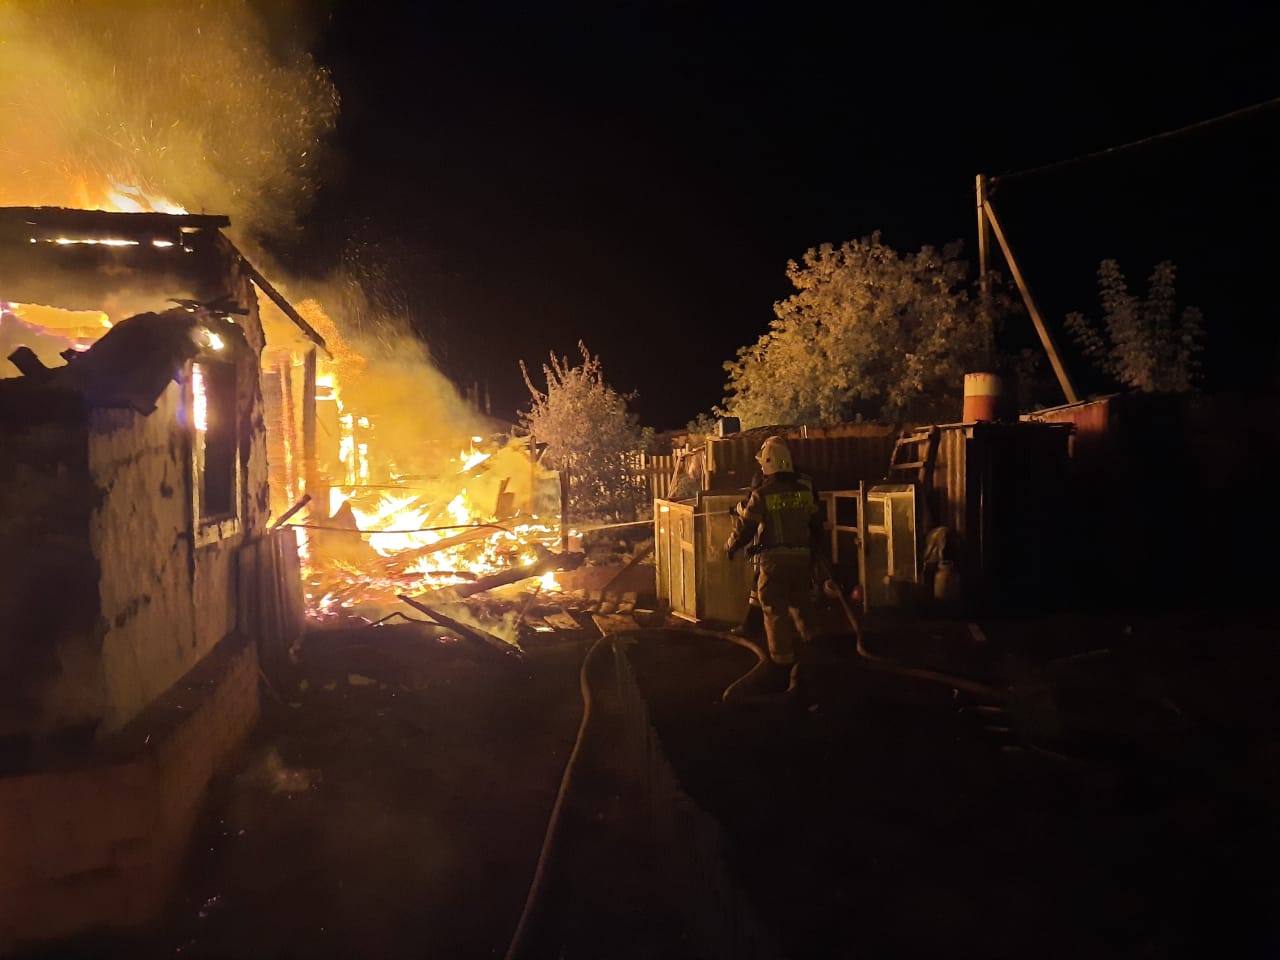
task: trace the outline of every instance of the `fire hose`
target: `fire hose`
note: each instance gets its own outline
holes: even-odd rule
[[[585,656],[579,671],[579,686],[583,703],[583,711],[575,740],[565,764],[560,783],[552,808],[529,890],[513,936],[504,955],[505,960],[517,960],[526,953],[531,921],[541,903],[552,851],[559,828],[563,807],[570,788],[592,712],[592,696],[587,677],[591,663],[608,637],[603,634],[592,645]]]
[[[830,567],[825,560],[820,560],[819,569],[830,588],[824,587],[825,594],[838,600],[856,639],[856,651],[859,657],[878,669],[904,676],[941,684],[981,697],[992,703],[1006,703],[1010,698],[1007,692],[963,676],[909,665],[892,658],[870,652],[864,644],[863,633],[857,617],[844,592],[836,582]],[[768,653],[756,644],[730,634],[721,636],[750,650],[758,657],[757,666],[768,658]],[[722,693],[722,699],[729,700],[732,692],[755,669],[754,665],[752,669],[736,680]]]
[[[559,831],[566,798],[572,785],[577,764],[592,716],[593,698],[587,675],[592,663],[605,643],[617,634],[598,637],[585,655],[579,671],[579,687],[583,704],[583,711],[573,745],[565,764],[522,911],[503,960],[519,960],[527,955],[532,921],[542,903],[551,857]],[[859,656],[877,668],[905,676],[942,684],[986,698],[990,702],[1006,702],[1009,696],[995,688],[958,675],[909,666],[893,659],[872,653],[864,647],[860,625],[846,597],[837,589],[841,605],[856,638],[856,649]],[[752,670],[768,658],[767,652],[754,642],[726,633],[694,628],[682,628],[681,633],[691,633],[731,642],[751,651],[758,661]],[[727,687],[721,699],[729,698],[732,690],[750,674],[750,669]],[[829,566],[823,572],[830,574]]]

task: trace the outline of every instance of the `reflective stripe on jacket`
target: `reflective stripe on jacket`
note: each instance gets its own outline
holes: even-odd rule
[[[816,536],[820,529],[820,509],[810,479],[792,472],[767,477],[759,487],[751,492],[738,529],[738,541],[746,540],[759,527],[759,544],[762,551],[781,549],[788,550],[806,550],[814,546]]]

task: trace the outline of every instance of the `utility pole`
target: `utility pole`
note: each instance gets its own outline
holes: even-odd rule
[[[979,291],[981,315],[987,329],[987,343],[988,365],[994,367],[996,360],[994,320],[991,309],[989,266],[990,232],[985,210],[986,206],[986,177],[979,173],[976,177],[976,190],[978,231]]]
[[[989,290],[990,281],[988,267],[989,246],[987,230],[993,235],[1001,250],[1050,361],[1056,377],[1068,403],[1077,403],[1079,397],[1065,369],[1060,354],[1034,299],[988,196],[988,181],[981,175],[977,176],[977,194],[979,226],[980,292],[990,328],[991,326]],[[992,326],[992,348],[994,350],[994,334]]]

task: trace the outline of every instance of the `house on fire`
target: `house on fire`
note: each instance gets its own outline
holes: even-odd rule
[[[0,948],[103,926],[139,923],[157,914],[181,859],[204,787],[256,720],[260,652],[277,650],[302,623],[297,554],[290,530],[272,530],[268,428],[261,370],[266,340],[257,298],[262,292],[322,350],[324,342],[225,237],[226,217],[10,207],[0,214],[0,638]]]

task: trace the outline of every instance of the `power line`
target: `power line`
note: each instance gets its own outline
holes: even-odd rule
[[[1272,107],[1280,106],[1280,96],[1220,115],[1134,141],[1092,152],[991,178],[989,182],[992,186],[1001,182],[1047,172],[1083,163],[1139,147],[1170,139],[1225,122],[1261,112]]]

